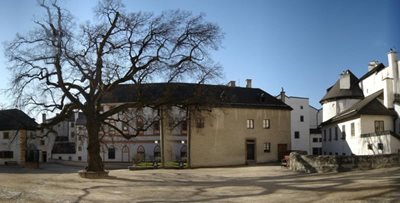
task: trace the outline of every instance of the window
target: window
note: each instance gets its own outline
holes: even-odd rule
[[[115,148],[108,148],[108,159],[115,159]]]
[[[329,152],[329,155],[332,155],[332,152]]]
[[[128,125],[126,121],[123,121],[121,122],[122,126],[122,130],[124,131],[128,131]]]
[[[341,135],[342,135],[341,139],[344,140],[346,139],[346,134],[345,125],[342,125],[342,131]]]
[[[324,136],[324,139],[322,140],[326,141],[326,129],[324,129],[324,134],[323,132]]]
[[[73,123],[72,121],[70,125],[71,127],[72,129],[75,125],[74,121]]]
[[[332,139],[332,128],[329,128],[329,140],[327,141],[331,141]]]
[[[376,120],[378,121],[375,121],[375,131],[376,133],[381,132],[385,131],[384,130],[384,121],[380,120]]]
[[[267,142],[268,143],[264,143],[264,152],[270,152],[271,148],[271,143]]]
[[[378,143],[378,150],[383,150],[383,143]]]
[[[300,109],[303,109],[303,106],[301,104]]]
[[[197,118],[196,121],[196,127],[199,128],[204,128],[204,118]]]
[[[82,157],[80,156],[78,156],[78,160],[81,161],[82,159]]]
[[[45,140],[40,140],[40,145],[45,145]]]
[[[252,119],[248,119],[247,122],[247,129],[254,129],[254,120]]]
[[[338,127],[335,127],[335,137],[334,138],[336,142],[338,139]]]
[[[137,129],[135,130],[139,131],[139,135],[143,135],[144,131],[143,132],[144,124],[143,119],[139,117],[136,122],[136,127]]]
[[[346,156],[346,153],[342,153],[343,156]]]
[[[160,129],[160,121],[156,121],[155,123],[154,121],[153,127],[154,132],[155,131],[159,131]]]
[[[318,142],[318,138],[313,138],[312,141],[313,139],[313,143],[317,143]]]
[[[355,136],[355,126],[354,122],[352,123],[351,124],[351,136]]]
[[[322,138],[319,138],[319,142],[322,142]]]
[[[269,129],[270,127],[270,119],[264,119],[263,122],[263,128],[265,129]]]
[[[372,144],[368,144],[367,146],[368,150],[373,150]]]
[[[71,132],[71,138],[74,138],[75,136],[75,132]]]
[[[294,137],[295,139],[299,139],[300,137],[300,133],[297,131],[294,132]]]
[[[300,122],[304,122],[304,116],[302,114],[300,117]]]
[[[3,132],[3,139],[9,139],[9,132]]]
[[[82,146],[78,146],[78,151],[82,151]]]
[[[338,156],[338,153],[336,151],[335,155]]]
[[[182,122],[181,127],[182,133],[186,133],[187,129],[187,126],[188,124],[186,120],[185,120],[183,121]]]
[[[0,151],[0,158],[12,159],[13,157],[13,151]]]

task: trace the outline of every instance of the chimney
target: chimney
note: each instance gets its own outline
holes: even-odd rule
[[[246,79],[246,88],[252,88],[252,80],[250,79]]]
[[[44,112],[42,115],[42,123],[45,123],[46,121],[46,114]]]
[[[390,50],[388,54],[388,67],[392,70],[393,74],[393,77],[397,78],[398,76],[397,58],[397,52],[395,50],[391,49]]]
[[[235,87],[236,85],[235,86],[235,81],[230,81],[227,86],[230,87]]]
[[[368,73],[370,71],[378,65],[378,61],[374,60],[373,59],[370,63],[369,61],[368,68]]]
[[[285,103],[285,99],[286,97],[284,89],[282,88],[280,93],[280,97],[281,101]]]
[[[394,98],[393,87],[393,79],[391,78],[385,78],[384,81],[384,92],[383,97],[384,95],[383,102],[385,107],[389,109],[393,109]]]
[[[340,89],[350,89],[350,74],[348,70],[344,71],[341,75],[340,73]]]

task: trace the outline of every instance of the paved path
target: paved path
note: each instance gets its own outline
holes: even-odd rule
[[[28,169],[16,167],[0,166],[0,202],[6,201],[15,202],[342,202],[346,201],[355,202],[400,202],[400,168],[390,168],[365,171],[357,171],[342,173],[320,174],[298,174],[276,166],[265,166],[175,170],[164,169],[135,171],[121,170],[114,170],[110,172],[111,177],[106,179],[82,179],[75,172],[81,168],[52,164],[48,164],[39,169]]]

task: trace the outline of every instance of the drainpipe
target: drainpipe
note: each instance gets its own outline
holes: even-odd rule
[[[164,116],[162,107],[159,108],[160,114],[160,137],[161,151],[160,149],[161,155],[160,153],[161,159],[161,167],[165,167],[165,162],[164,151],[165,147],[164,149],[165,144],[164,141],[165,140],[164,137]]]
[[[188,158],[187,162],[188,168],[191,168],[191,125],[192,127],[191,121],[190,112],[188,107],[186,110],[187,123],[190,125],[188,125],[187,138],[187,160]]]

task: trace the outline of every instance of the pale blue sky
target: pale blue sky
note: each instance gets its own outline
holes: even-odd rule
[[[387,53],[390,48],[400,49],[400,32],[399,21],[400,1],[390,0],[231,0],[125,0],[126,8],[131,11],[148,11],[158,13],[163,10],[178,9],[191,11],[195,14],[204,13],[207,20],[218,24],[225,34],[221,49],[214,53],[214,59],[224,66],[224,77],[220,83],[235,79],[239,85],[244,86],[247,78],[253,79],[253,87],[258,87],[273,95],[278,95],[282,86],[288,95],[293,96],[309,97],[312,105],[319,108],[319,101],[323,96],[326,89],[336,81],[341,71],[349,69],[359,77],[367,71],[367,65],[369,61],[375,59],[387,65]],[[33,25],[34,16],[40,16],[42,12],[36,5],[36,0],[1,0],[0,5],[0,42],[12,40],[17,32],[24,33]],[[93,20],[92,10],[97,1],[70,0],[63,3],[79,21],[86,20]],[[3,48],[0,52],[0,89],[8,88],[9,73],[6,69],[7,63],[4,58]],[[0,103],[9,103],[4,96],[0,96]]]

